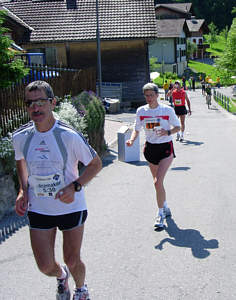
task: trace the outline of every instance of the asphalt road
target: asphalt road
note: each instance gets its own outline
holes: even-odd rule
[[[140,162],[126,163],[117,160],[117,144],[112,147],[109,155],[105,157],[103,170],[86,188],[89,215],[86,227],[82,255],[87,267],[87,282],[92,300],[189,300],[236,299],[235,283],[236,279],[235,269],[236,265],[236,220],[235,183],[236,168],[235,157],[236,141],[235,137],[236,127],[236,119],[213,102],[212,109],[208,110],[200,91],[189,92],[192,105],[193,116],[187,117],[185,142],[175,142],[176,158],[167,174],[165,182],[168,202],[172,212],[172,218],[168,219],[164,230],[159,232],[153,231],[153,222],[156,211],[155,194],[150,172],[142,155]],[[0,244],[0,300],[43,300],[55,299],[55,279],[46,277],[38,272],[33,259],[28,234],[28,228],[24,226]],[[61,247],[61,233],[57,235],[56,252],[58,259],[62,261]],[[130,123],[130,115],[123,114],[118,117]],[[141,145],[144,141],[144,137],[141,133]]]

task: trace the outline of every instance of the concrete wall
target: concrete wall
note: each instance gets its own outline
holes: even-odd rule
[[[161,39],[154,40],[149,42],[149,57],[156,57],[158,63],[162,63],[162,61],[166,64],[170,64],[175,63],[175,49],[174,38],[159,38]]]

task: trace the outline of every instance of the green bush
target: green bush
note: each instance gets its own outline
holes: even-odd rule
[[[157,62],[157,58],[155,57],[151,57],[149,60],[149,64],[150,72],[153,72],[158,71],[161,66],[162,65]]]
[[[59,107],[57,107],[53,113],[54,113],[55,118],[56,118],[66,123],[71,126],[76,130],[82,133],[86,136],[87,136],[86,131],[86,124],[84,118],[79,114],[78,113],[76,109],[68,99],[69,98],[65,98],[60,104]]]
[[[165,72],[164,75],[165,79],[175,80],[178,79],[178,75],[175,73],[169,72]]]
[[[84,114],[84,120],[86,125],[85,128],[86,133],[87,133],[90,145],[100,154],[104,152],[106,148],[105,144],[104,135],[105,110],[103,105],[99,98],[92,92],[84,91],[77,96],[73,98],[72,103],[77,110],[78,114]]]
[[[1,56],[0,63],[0,88],[11,86],[11,85],[19,80],[29,73],[29,69],[24,68],[24,63],[19,59],[14,59],[15,53],[10,49],[12,41],[6,34],[9,30],[3,26],[4,20],[5,22],[6,13],[2,11],[0,11],[0,58]]]
[[[15,161],[14,152],[12,141],[12,134],[9,133],[7,136],[3,137],[1,134],[1,128],[0,130],[0,161],[2,162],[3,170],[4,168],[4,173],[8,175],[11,175],[14,181],[15,187],[17,190],[19,187],[18,178],[16,170],[16,165]]]

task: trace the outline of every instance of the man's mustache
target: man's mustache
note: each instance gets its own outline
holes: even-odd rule
[[[43,113],[41,112],[34,112],[33,111],[32,116],[36,116],[43,115]]]

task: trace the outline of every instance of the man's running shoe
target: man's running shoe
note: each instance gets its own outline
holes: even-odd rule
[[[76,288],[75,287],[73,296],[72,300],[90,300],[88,290],[86,285],[85,284],[85,288]]]
[[[180,135],[181,134],[177,133],[176,141],[179,141],[180,139]]]
[[[180,138],[180,142],[183,142],[184,138],[182,135]]]
[[[154,225],[154,227],[158,228],[162,228],[164,227],[164,223],[165,215],[164,213],[160,215],[158,213],[158,217],[157,215]]]
[[[69,288],[68,281],[70,274],[70,273],[66,265],[62,267],[65,271],[67,275],[65,279],[57,279],[57,289],[56,300],[70,300],[70,292]]]
[[[171,211],[169,207],[165,207],[167,208],[164,208],[164,213],[166,217],[170,217],[171,215]]]

